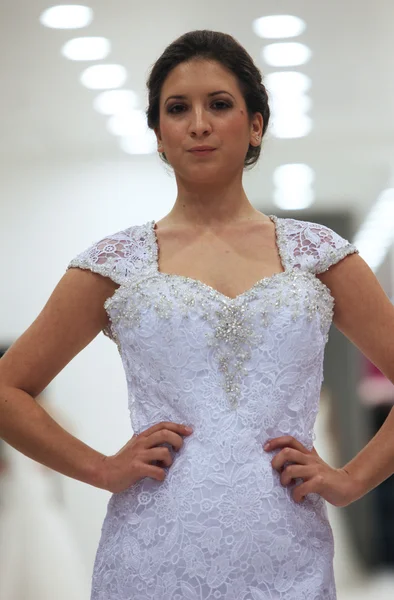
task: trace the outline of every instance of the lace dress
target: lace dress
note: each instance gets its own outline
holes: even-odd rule
[[[268,438],[291,434],[311,450],[323,374],[323,357],[333,314],[334,299],[326,286],[315,276],[358,249],[326,226],[272,215],[283,271],[263,279],[233,299],[194,278],[159,272],[155,221],[131,227],[99,241],[72,260],[68,267],[88,269],[106,276],[121,285],[104,304],[110,320],[104,332],[117,344],[126,375],[132,428],[136,434],[163,420],[191,424],[194,430],[175,457],[163,483],[146,477],[124,491],[110,497],[94,568],[91,600],[334,600],[336,596],[333,572],[333,538],[324,501],[318,494],[309,494],[303,504],[296,504],[271,465],[272,455],[261,448]]]

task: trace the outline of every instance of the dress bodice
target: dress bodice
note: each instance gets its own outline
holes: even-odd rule
[[[260,430],[263,420],[270,436],[292,431],[310,446],[314,419],[321,386],[324,349],[333,316],[334,300],[329,290],[316,276],[347,255],[358,251],[352,244],[325,226],[293,219],[284,219],[271,215],[275,225],[277,245],[284,271],[258,281],[249,289],[234,298],[229,298],[201,281],[180,275],[161,273],[158,268],[158,246],[153,221],[126,229],[95,243],[72,261],[68,267],[87,268],[111,278],[120,286],[105,304],[110,323],[103,332],[117,343],[123,362],[129,390],[129,403],[134,431],[138,432],[158,420],[183,419],[205,422],[208,417],[230,409],[237,409],[239,418]]]

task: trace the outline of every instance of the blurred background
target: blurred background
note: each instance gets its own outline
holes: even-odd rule
[[[355,243],[390,298],[394,297],[394,9],[393,0],[273,1],[204,0],[139,3],[132,0],[94,0],[78,5],[67,2],[60,6],[40,0],[2,0],[0,7],[0,243],[2,292],[0,296],[0,346],[3,352],[36,318],[72,258],[94,241],[129,226],[160,219],[171,210],[176,196],[175,178],[159,160],[153,135],[146,128],[144,113],[147,101],[145,83],[151,66],[169,43],[185,32],[196,29],[210,29],[230,33],[247,49],[264,75],[271,101],[272,120],[258,165],[244,176],[245,191],[255,207],[263,212],[323,223]],[[43,600],[66,598],[88,600],[89,581],[109,494],[42,468],[4,444],[0,445],[0,600]],[[394,386],[333,327],[327,347],[320,413],[316,426],[316,448],[331,465],[340,467],[359,451],[383,423],[394,402]],[[55,378],[41,399],[65,427],[101,453],[116,453],[131,436],[125,380],[116,346],[101,334]],[[328,508],[336,540],[335,566],[339,600],[394,598],[394,477],[347,509]],[[61,571],[75,576],[62,578]]]

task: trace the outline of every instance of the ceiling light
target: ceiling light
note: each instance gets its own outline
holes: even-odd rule
[[[126,113],[113,115],[108,121],[107,126],[109,131],[113,134],[119,136],[132,136],[145,135],[148,130],[147,122],[145,113],[141,110],[133,110]]]
[[[304,209],[313,204],[315,197],[312,187],[315,178],[315,174],[312,168],[308,165],[301,163],[284,164],[274,170],[273,178],[276,188],[273,195],[275,204],[280,208],[284,210],[292,210]]]
[[[309,207],[315,202],[315,195],[313,190],[309,188],[304,189],[287,190],[278,189],[273,191],[273,199],[276,206],[282,210],[301,210]]]
[[[272,125],[270,126],[270,130],[273,136],[277,138],[287,139],[305,137],[312,131],[312,120],[308,115],[301,114],[296,117],[293,115],[283,115],[273,118]]]
[[[93,105],[96,111],[105,115],[112,115],[121,113],[125,113],[137,108],[138,104],[138,97],[136,93],[130,90],[120,89],[122,90],[111,90],[100,93],[95,99]]]
[[[111,48],[110,42],[107,38],[99,37],[81,37],[69,40],[62,48],[61,53],[68,59],[76,61],[80,61],[101,60],[106,58],[110,52]]]
[[[304,32],[306,28],[306,22],[296,16],[286,15],[272,15],[255,19],[252,26],[254,31],[259,37],[266,38],[285,38],[297,36]]]
[[[97,65],[89,67],[82,72],[80,79],[83,85],[90,89],[109,89],[121,87],[125,82],[127,78],[127,71],[123,66],[114,64],[106,64],[102,65]]]
[[[314,170],[308,165],[303,163],[288,163],[280,166],[276,168],[273,175],[273,179],[276,186],[283,188],[287,187],[294,188],[309,186],[314,182],[315,178]]]
[[[274,72],[265,76],[264,81],[265,86],[269,92],[280,95],[284,95],[299,94],[307,92],[311,86],[311,79],[303,73],[296,71],[288,71],[284,72]]]
[[[305,44],[290,42],[292,43],[276,43],[265,46],[262,50],[262,56],[264,60],[268,65],[276,67],[298,66],[304,64],[310,60],[312,53],[308,46],[304,45]]]
[[[273,118],[277,116],[288,116],[292,115],[292,118],[298,116],[296,115],[304,114],[311,110],[313,104],[311,97],[305,94],[295,94],[284,95],[284,94],[279,95],[275,94],[270,94],[270,107]]]
[[[93,19],[93,12],[91,8],[81,5],[57,5],[59,6],[54,6],[47,9],[41,14],[40,19],[41,24],[50,28],[63,29],[83,28],[91,23]]]
[[[143,136],[134,136],[124,137],[120,138],[120,146],[124,152],[135,155],[142,154],[152,154],[156,152],[157,148],[157,142],[156,137],[152,131],[148,130]]]

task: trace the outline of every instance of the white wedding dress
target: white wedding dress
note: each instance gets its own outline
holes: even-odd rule
[[[104,332],[118,345],[128,386],[131,426],[136,435],[162,420],[192,424],[194,430],[176,455],[163,483],[146,477],[125,491],[111,496],[94,567],[92,600],[334,600],[336,595],[333,571],[333,538],[324,499],[311,493],[301,505],[294,502],[271,465],[272,456],[261,447],[270,438],[290,434],[310,449],[313,445],[313,433],[322,382],[324,351],[333,317],[334,300],[328,288],[316,276],[358,249],[330,229],[315,223],[270,216],[276,228],[277,248],[284,270],[261,280],[233,299],[198,280],[158,271],[158,245],[154,220],[119,232],[92,245],[70,263],[69,268],[88,269],[110,278],[120,286],[104,304],[111,321]]]

